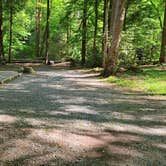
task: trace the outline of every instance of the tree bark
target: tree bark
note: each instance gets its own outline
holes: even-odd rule
[[[86,59],[86,40],[87,26],[87,0],[84,0],[83,14],[82,27],[82,65],[85,65]]]
[[[41,26],[42,12],[41,6],[42,0],[36,0],[36,56],[39,57],[40,57],[40,53],[41,43]]]
[[[160,57],[160,63],[166,63],[166,0],[165,1],[165,7],[164,22],[162,36],[161,50]]]
[[[104,0],[104,6],[103,21],[103,32],[102,47],[102,66],[104,69],[106,64],[107,50],[108,36],[108,0]]]
[[[3,45],[3,4],[2,0],[0,0],[0,61],[3,60],[4,60],[4,56]]]
[[[111,36],[112,26],[112,7],[113,3],[112,5],[112,0],[108,0],[108,36]]]
[[[10,33],[9,31],[10,35],[9,48],[8,62],[11,63],[12,52],[12,48],[13,36],[13,0],[10,0],[9,9],[10,7],[9,11],[10,9],[10,18],[9,22],[10,20],[10,26],[9,24],[10,27],[9,29]]]
[[[125,0],[113,0],[112,11],[112,24],[113,22],[112,29],[112,37],[111,44],[110,48],[108,52],[108,61],[105,67],[105,72],[104,72],[106,76],[111,75],[112,75],[116,74],[117,70],[117,65],[118,55],[119,47],[121,39],[121,34],[123,27],[124,20],[125,14]]]
[[[45,64],[49,63],[48,62],[49,54],[49,28],[50,14],[50,0],[47,0],[47,14],[46,29],[46,43],[45,50],[46,48],[45,53]]]
[[[95,24],[94,35],[93,50],[93,66],[96,67],[97,65],[97,39],[98,25],[98,11],[99,1],[97,0],[95,0]]]

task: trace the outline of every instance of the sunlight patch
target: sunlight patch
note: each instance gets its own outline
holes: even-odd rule
[[[160,143],[158,144],[154,144],[154,146],[162,149],[166,150],[166,144],[162,144]]]
[[[124,113],[117,112],[113,112],[112,114],[111,112],[111,116],[116,119],[120,119],[121,121],[121,119],[130,120],[136,120],[136,117],[132,115]]]
[[[82,152],[85,150],[89,150],[95,148],[100,147],[105,144],[104,143],[104,142],[96,138],[90,136],[82,135],[75,134],[67,132],[60,130],[34,130],[30,136],[29,137],[29,138],[37,141],[43,144],[58,145],[63,149],[65,149],[69,151]]]
[[[103,123],[104,128],[105,127],[108,127],[108,129],[120,132],[126,132],[135,133],[149,135],[164,136],[166,136],[166,128],[165,126],[149,127],[141,127],[137,125],[124,124],[120,123]]]
[[[124,146],[116,145],[109,145],[107,148],[108,154],[111,154],[109,155],[114,154],[115,154],[127,156],[132,157],[143,157],[143,154],[139,153],[137,150],[133,150],[125,147]]]
[[[74,114],[74,112],[79,113],[83,113],[97,115],[98,113],[97,112],[93,110],[94,109],[89,106],[75,105],[68,105],[64,107],[65,111],[69,112],[73,112]]]
[[[17,118],[13,116],[7,115],[0,115],[0,123],[10,123],[8,124],[16,122]]]

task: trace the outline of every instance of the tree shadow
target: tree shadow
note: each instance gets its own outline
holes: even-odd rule
[[[166,102],[165,98],[151,98],[144,94],[126,94],[119,91],[112,90],[109,86],[103,83],[92,75],[86,74],[71,70],[62,70],[44,69],[40,68],[40,72],[36,75],[26,75],[14,81],[0,91],[0,165],[11,165],[12,163],[16,165],[58,165],[109,165],[164,165],[166,162],[166,112]]]

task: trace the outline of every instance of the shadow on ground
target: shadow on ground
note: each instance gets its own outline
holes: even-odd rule
[[[55,70],[47,68],[39,68],[38,75],[25,75],[0,89],[0,165],[4,166],[23,165],[29,166],[38,165],[52,165],[63,166],[67,165],[74,166],[87,166],[136,165],[159,165],[161,166],[166,164],[166,97],[149,96],[140,94],[129,94],[112,90],[110,85],[102,82],[91,74],[83,74],[75,70]]]

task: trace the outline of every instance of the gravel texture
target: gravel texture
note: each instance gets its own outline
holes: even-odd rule
[[[20,76],[21,76],[21,73],[20,73],[13,71],[0,71],[0,84],[3,84],[15,79]]]
[[[125,165],[144,166],[148,165],[153,166],[159,165],[162,166],[166,165],[166,96],[148,96],[145,94],[131,94],[126,92],[114,90],[110,85],[101,81],[95,74],[91,74],[78,70],[74,70],[46,68],[38,67],[36,75],[24,75],[13,81],[4,87],[0,89],[0,166],[36,166],[40,165],[57,166],[100,166]]]

